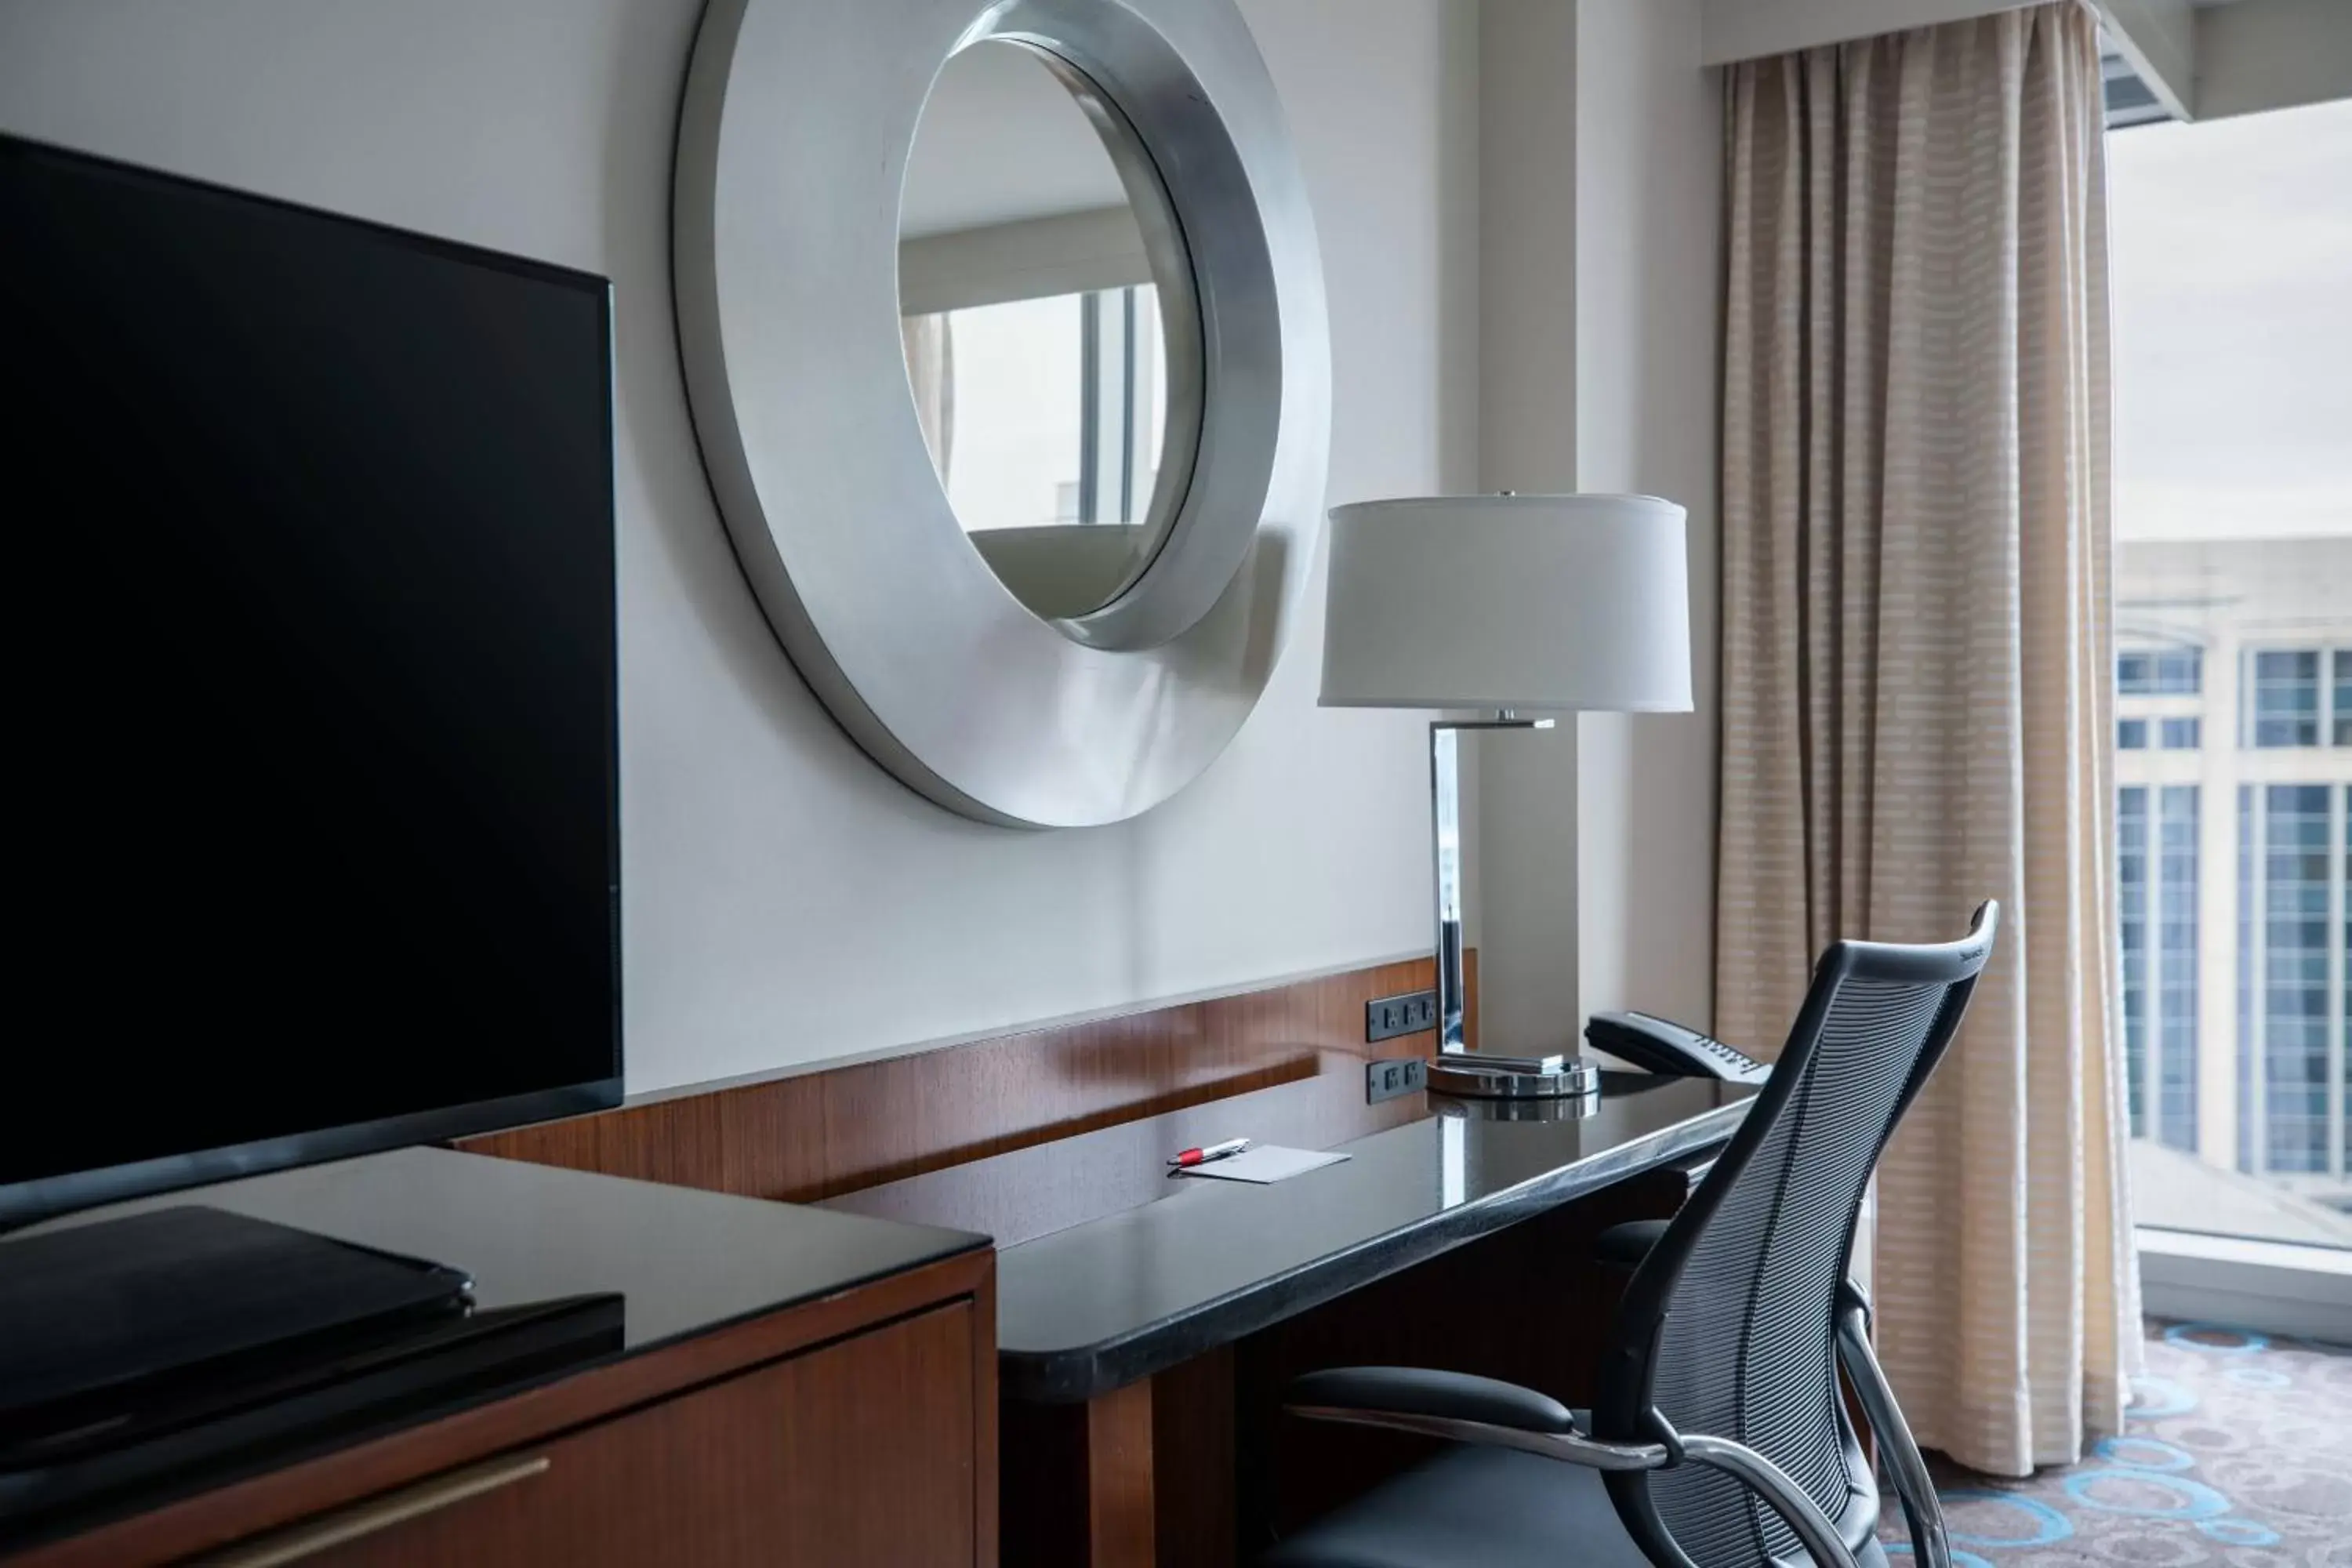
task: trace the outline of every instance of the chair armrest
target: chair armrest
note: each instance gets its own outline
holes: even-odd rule
[[[1822,1509],[1780,1468],[1756,1450],[1732,1440],[1705,1436],[1680,1436],[1678,1456],[1664,1444],[1605,1443],[1584,1435],[1569,1408],[1539,1393],[1497,1380],[1429,1369],[1364,1367],[1326,1370],[1301,1375],[1286,1390],[1286,1408],[1303,1418],[1406,1432],[1485,1446],[1508,1447],[1604,1471],[1655,1470],[1681,1459],[1722,1470],[1760,1496],[1794,1531],[1820,1568],[1859,1568],[1855,1557]]]
[[[1428,1369],[1396,1367],[1351,1367],[1312,1372],[1295,1379],[1286,1392],[1287,1404],[1329,1409],[1360,1409],[1457,1419],[1543,1434],[1576,1433],[1579,1429],[1572,1412],[1553,1398],[1514,1384],[1470,1374]]]
[[[1870,1304],[1862,1290],[1849,1280],[1840,1289],[1836,1309],[1836,1334],[1841,1363],[1880,1447],[1882,1459],[1905,1515],[1918,1568],[1951,1568],[1950,1547],[1939,1498],[1923,1458],[1875,1356],[1870,1336]]]
[[[1286,1394],[1286,1408],[1303,1418],[1412,1433],[1481,1446],[1508,1447],[1601,1470],[1634,1470],[1660,1468],[1670,1459],[1664,1445],[1605,1443],[1585,1436],[1566,1406],[1533,1390],[1491,1379],[1423,1368],[1333,1368],[1296,1378]]]

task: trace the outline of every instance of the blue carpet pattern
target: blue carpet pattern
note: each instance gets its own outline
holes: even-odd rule
[[[2148,1568],[2352,1568],[2352,1349],[2206,1324],[2149,1322],[2147,1376],[2137,1380],[2124,1434],[2099,1441],[2084,1462],[2016,1481],[1937,1467],[1957,1568],[2081,1568],[2088,1563]],[[1893,1568],[1909,1568],[1899,1510],[1889,1498],[1886,1534]]]

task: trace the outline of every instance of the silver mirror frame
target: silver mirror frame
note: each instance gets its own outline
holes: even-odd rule
[[[1319,258],[1306,192],[1270,77],[1234,0],[709,0],[698,34],[683,103],[674,177],[673,282],[688,391],[706,468],[738,558],[793,664],[856,742],[909,786],[945,807],[986,822],[1034,828],[1103,825],[1140,815],[1188,784],[1223,752],[1255,705],[1298,613],[1321,526],[1328,439],[1329,353]],[[1097,86],[1132,128],[1153,164],[1187,250],[1200,322],[1201,421],[1189,481],[1166,542],[1129,590],[1093,615],[1049,623],[1022,606],[965,538],[930,464],[908,385],[898,328],[896,267],[899,187],[931,81],[957,49],[992,37],[1048,51]]]

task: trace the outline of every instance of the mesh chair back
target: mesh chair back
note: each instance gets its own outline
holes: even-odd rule
[[[1867,1181],[1893,1130],[1948,1047],[1993,944],[2000,911],[1990,902],[1977,911],[1969,937],[1952,944],[1912,946],[1843,942],[1825,952],[1781,1056],[1737,1135],[1634,1274],[1609,1341],[1593,1415],[1596,1436],[1624,1441],[1658,1441],[1672,1430],[1734,1438],[1763,1453],[1818,1502],[1851,1543],[1864,1540],[1877,1521],[1876,1489],[1844,1413],[1835,1373],[1834,1313]],[[1785,1524],[1736,1479],[1712,1469],[1689,1465],[1607,1478],[1620,1514],[1643,1551],[1665,1568],[1750,1568],[1768,1560],[1811,1562]]]

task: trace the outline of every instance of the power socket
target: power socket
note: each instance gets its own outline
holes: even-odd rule
[[[1427,1084],[1427,1064],[1423,1059],[1416,1058],[1376,1060],[1367,1064],[1367,1103],[1376,1103],[1423,1089]]]
[[[1435,1029],[1437,1023],[1437,997],[1433,989],[1369,1001],[1366,1005],[1365,1041],[1372,1043]]]

